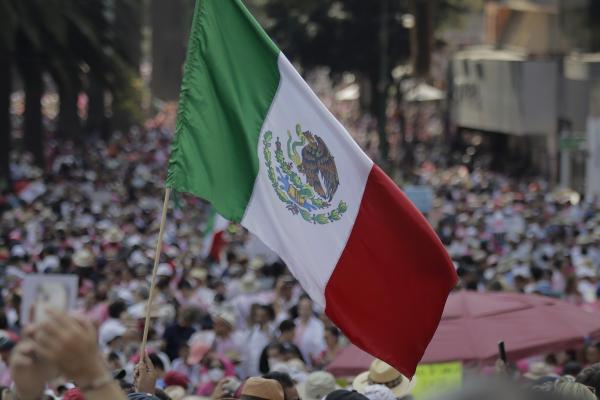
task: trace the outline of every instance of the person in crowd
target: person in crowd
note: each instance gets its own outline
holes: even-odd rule
[[[297,388],[300,398],[304,400],[320,400],[330,393],[338,389],[339,388],[333,375],[324,371],[315,371],[307,375],[306,381],[298,385]]]
[[[576,377],[576,382],[580,383],[591,389],[592,387],[595,394],[600,394],[600,362],[587,367],[582,370]]]
[[[109,305],[108,310],[108,316],[109,318],[100,325],[98,333],[100,344],[105,351],[120,350],[124,344],[123,341],[123,337],[128,330],[122,319],[123,314],[125,313],[127,308],[126,303],[122,300],[116,300]]]
[[[164,343],[163,347],[165,352],[169,357],[172,360],[176,359],[179,355],[181,348],[190,338],[196,331],[193,325],[197,321],[199,313],[194,307],[187,307],[180,310],[180,312],[175,323],[166,328],[163,334],[163,339]]]
[[[410,380],[390,365],[376,358],[371,364],[368,371],[366,371],[358,375],[354,380],[352,384],[353,389],[359,391],[370,385],[383,385],[390,389],[396,399],[404,399],[409,397],[416,383],[416,380]]]
[[[342,347],[340,344],[340,340],[341,332],[336,326],[330,326],[326,328],[325,327],[324,340],[326,347],[318,356],[314,358],[313,363],[317,368],[323,368],[331,362],[332,362],[342,349]]]
[[[295,322],[296,326],[295,344],[299,347],[305,360],[310,364],[314,357],[318,357],[325,348],[324,337],[324,324],[315,316],[313,308],[313,302],[308,296],[304,295],[300,299],[298,303],[298,317]]]
[[[304,364],[304,358],[299,348],[294,343],[296,326],[293,320],[284,320],[279,325],[279,336],[265,347],[262,352],[259,362],[259,369],[262,374],[269,372],[272,367],[278,363],[285,362],[294,359],[300,359]]]
[[[339,389],[330,393],[322,399],[327,400],[369,400],[366,396],[354,390],[349,390]]]
[[[262,376],[263,378],[276,381],[280,384],[283,389],[284,395],[284,400],[301,400],[297,389],[296,384],[289,374],[282,372],[270,372]]]

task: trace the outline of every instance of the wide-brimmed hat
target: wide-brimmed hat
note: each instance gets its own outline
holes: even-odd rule
[[[184,387],[180,386],[169,386],[164,389],[164,392],[173,400],[182,400],[186,395],[186,391]]]
[[[103,236],[104,241],[108,243],[118,243],[122,242],[124,238],[124,234],[121,229],[120,229],[116,227],[111,227]]]
[[[311,400],[320,400],[330,393],[339,388],[333,375],[324,371],[316,371],[308,374],[306,381],[298,385],[297,388],[302,399]]]
[[[74,254],[73,258],[73,262],[77,267],[86,268],[93,266],[95,262],[95,258],[94,256],[89,250],[85,249],[81,249]]]
[[[416,379],[409,380],[409,379],[388,364],[380,360],[376,359],[372,363],[368,371],[362,373],[356,377],[353,383],[353,388],[359,391],[369,385],[383,385],[389,388],[396,398],[400,398],[409,394],[410,394],[416,383]]]
[[[260,284],[256,278],[255,273],[247,273],[240,279],[240,287],[242,292],[248,294],[252,294],[257,292],[260,288]]]
[[[223,311],[216,313],[213,318],[215,319],[219,319],[223,321],[233,329],[235,326],[236,319],[234,315],[231,313],[226,311]]]
[[[555,377],[557,376],[551,366],[542,361],[537,362],[533,362],[530,366],[528,372],[523,375],[526,378],[534,381],[540,379],[544,377]]]
[[[240,399],[256,399],[256,398],[272,400],[284,400],[284,394],[282,386],[277,380],[254,377],[250,377],[244,384],[241,393]]]
[[[208,275],[208,273],[205,269],[198,267],[197,267],[190,270],[189,275],[191,278],[201,280],[203,281],[207,279]]]

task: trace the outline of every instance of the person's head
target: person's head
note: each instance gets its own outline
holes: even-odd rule
[[[284,276],[280,278],[282,282],[282,284],[280,294],[285,300],[290,300],[293,294],[294,281],[292,277],[286,276]]]
[[[332,326],[325,329],[324,338],[326,345],[330,348],[334,348],[338,343],[340,335],[340,333],[339,329],[333,326]]]
[[[595,388],[595,393],[600,394],[600,363],[597,363],[583,369],[576,377],[576,382],[580,383],[586,386],[591,388],[591,387]]]
[[[597,400],[596,396],[592,390],[586,386],[586,385],[568,380],[563,381],[562,377],[554,386],[554,392],[561,398],[573,400]]]
[[[295,334],[295,330],[296,326],[293,320],[285,320],[280,323],[279,327],[280,335],[280,341],[285,342],[291,342],[294,340]]]
[[[255,322],[260,325],[264,325],[273,320],[274,318],[274,312],[272,307],[267,305],[262,305],[257,308],[255,316]]]
[[[7,364],[9,363],[10,356],[13,348],[14,348],[15,344],[15,342],[6,334],[2,333],[1,335],[0,333],[0,358],[3,361]]]
[[[119,319],[124,312],[128,308],[123,300],[116,300],[109,305],[108,310],[109,317],[112,318]]]
[[[580,373],[582,369],[581,364],[576,361],[569,361],[564,364],[564,366],[562,372],[563,375],[577,376]]]
[[[194,293],[193,287],[191,283],[186,279],[182,279],[178,285],[178,288],[185,299],[190,298]]]
[[[311,373],[307,376],[305,381],[298,385],[298,390],[302,399],[303,400],[320,400],[330,393],[338,389],[335,378],[332,374],[324,371],[316,371]]]
[[[275,365],[283,361],[283,350],[282,346],[280,342],[272,342],[267,346],[266,351],[269,370]]]
[[[218,337],[226,338],[233,332],[235,323],[235,319],[234,315],[230,314],[231,313],[222,312],[213,317],[213,329],[215,333]]]
[[[340,389],[332,392],[327,395],[323,400],[370,400],[366,396],[354,390],[348,390]]]
[[[282,386],[284,393],[284,400],[300,400],[299,396],[298,391],[294,382],[290,375],[284,372],[276,372],[274,371],[264,375],[263,378],[267,379],[271,379],[277,381]]]
[[[194,324],[198,317],[198,310],[195,308],[191,307],[187,307],[180,310],[182,311],[179,314],[177,323],[182,327],[189,327]]]
[[[206,359],[207,376],[212,382],[217,383],[226,376],[229,375],[224,361],[215,354]]]
[[[164,376],[165,372],[165,366],[163,361],[156,353],[152,353],[148,355],[154,367],[156,372],[157,372],[159,377],[160,377]]]
[[[303,320],[307,320],[311,318],[313,315],[313,305],[312,301],[308,296],[304,295],[299,299],[298,306],[298,314],[299,318]]]
[[[118,370],[123,368],[123,364],[121,359],[118,353],[111,351],[107,356],[107,361],[108,365],[111,370]]]
[[[584,357],[586,364],[594,364],[600,362],[600,343],[596,343],[586,347],[584,351]]]

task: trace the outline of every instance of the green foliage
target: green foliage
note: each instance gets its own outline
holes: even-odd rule
[[[125,41],[133,36],[133,31],[141,26],[132,22],[135,12],[141,10],[142,0],[115,0],[114,5],[121,14],[125,13],[129,20],[127,24],[116,25],[111,19],[108,7],[109,2],[102,0],[77,1],[69,0],[1,0],[0,5],[0,44],[11,50],[15,58],[19,58],[19,53],[25,50],[36,55],[35,60],[40,63],[39,68],[50,73],[58,85],[69,85],[76,88],[82,87],[83,83],[82,77],[88,71],[93,78],[102,81],[112,92],[122,110],[128,113],[136,120],[140,119],[139,111],[141,83],[138,78],[137,67],[131,58],[131,46],[124,45]]]

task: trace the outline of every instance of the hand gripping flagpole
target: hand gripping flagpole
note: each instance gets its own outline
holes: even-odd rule
[[[154,263],[152,272],[151,283],[146,309],[143,337],[140,349],[140,360],[142,360],[145,354],[146,346],[149,330],[151,309],[156,283],[157,270],[160,259],[165,225],[168,208],[168,204],[171,191],[171,188],[166,188],[165,193],[159,230],[155,253]]]

